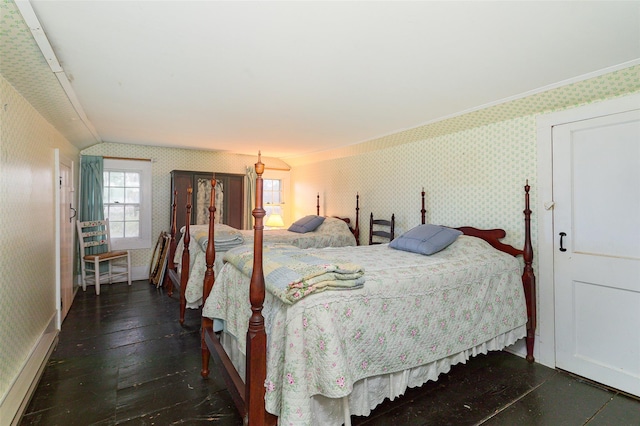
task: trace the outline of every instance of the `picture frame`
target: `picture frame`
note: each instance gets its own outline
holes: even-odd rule
[[[149,269],[149,282],[159,288],[163,283],[164,275],[166,271],[167,259],[169,248],[170,237],[168,233],[164,231],[160,233],[153,252]]]

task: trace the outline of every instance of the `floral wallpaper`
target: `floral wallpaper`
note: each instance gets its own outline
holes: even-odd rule
[[[452,226],[468,225],[485,228],[504,228],[507,232],[506,241],[519,246],[524,238],[522,212],[524,205],[523,187],[528,180],[531,187],[531,207],[536,204],[537,142],[536,116],[640,91],[640,66],[634,66],[614,72],[484,109],[362,143],[317,154],[291,159],[294,205],[300,209],[299,198],[307,198],[309,192],[320,192],[326,202],[324,214],[355,216],[355,194],[359,193],[361,241],[368,241],[369,213],[383,217],[396,216],[396,234],[401,233],[420,223],[420,192],[424,187],[428,222]],[[532,231],[535,237],[537,220],[533,214]]]
[[[72,159],[78,158],[78,151],[33,108],[4,78],[0,75],[0,200],[0,238],[2,242],[2,255],[0,259],[0,274],[2,281],[0,288],[0,403],[26,361],[34,346],[56,314],[55,235],[55,202],[54,149],[60,149],[60,154]]]

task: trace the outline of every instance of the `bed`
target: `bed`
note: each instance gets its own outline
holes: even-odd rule
[[[179,242],[175,242],[176,228],[171,226],[168,272],[166,282],[168,295],[172,296],[174,287],[178,287],[180,294],[180,324],[184,323],[186,308],[197,309],[202,305],[203,295],[203,282],[206,269],[206,252],[211,230],[216,252],[222,253],[238,245],[253,245],[254,234],[253,230],[240,230],[215,222],[215,203],[216,183],[212,180],[209,225],[191,225],[187,223],[179,232],[182,236]],[[359,244],[359,195],[356,193],[356,213],[355,224],[352,228],[350,218],[338,217],[325,217],[322,223],[313,231],[304,233],[294,232],[282,229],[265,230],[263,239],[265,244],[288,244],[301,248],[355,246]],[[186,217],[190,217],[192,192],[188,188],[186,211]],[[222,265],[222,256],[218,256],[213,267],[216,274]],[[316,198],[316,216],[320,218],[320,198],[319,193]],[[173,216],[175,217],[176,207],[175,200],[172,206]]]
[[[349,424],[351,415],[366,415],[386,398],[393,399],[410,387],[418,386],[447,372],[452,365],[489,350],[500,350],[525,336],[528,362],[532,362],[535,325],[535,280],[532,267],[533,254],[530,231],[529,186],[525,185],[525,244],[522,250],[499,242],[506,234],[501,230],[480,230],[469,227],[458,228],[463,234],[445,249],[429,257],[392,249],[387,245],[299,250],[294,248],[263,247],[261,178],[263,167],[259,159],[256,165],[257,179],[254,250],[248,255],[246,247],[231,250],[224,256],[229,260],[214,281],[213,266],[215,251],[208,252],[202,325],[202,377],[208,377],[210,353],[216,357],[238,410],[250,425],[275,424]],[[339,259],[363,266],[365,283],[345,291],[313,292],[293,303],[287,303],[279,292],[267,291],[279,249],[292,251],[295,256],[305,255]],[[224,332],[215,332],[212,319],[224,320]],[[245,259],[236,267],[231,263],[236,255]],[[524,257],[524,273],[520,273],[521,267],[516,255]],[[422,196],[422,224],[424,216],[424,190]]]

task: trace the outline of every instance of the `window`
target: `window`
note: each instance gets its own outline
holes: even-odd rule
[[[265,205],[280,205],[282,198],[282,189],[281,180],[277,179],[263,179],[263,201]]]
[[[114,249],[135,249],[151,247],[151,161],[104,159],[104,168],[103,196],[104,210],[104,217],[109,219],[111,234],[112,245]]]
[[[282,218],[285,224],[289,222],[287,220],[289,213],[287,210],[285,202],[288,198],[289,172],[269,170],[267,170],[263,179],[263,204],[266,214],[265,219],[265,229],[269,229],[271,228],[266,226],[266,222],[272,213],[279,214]]]
[[[263,179],[263,202],[266,215],[266,220],[268,220],[269,216],[274,213],[282,216],[283,212],[282,211],[281,205],[283,197],[282,190],[282,182],[278,179]]]
[[[104,216],[110,220],[111,238],[137,238],[140,234],[140,187],[141,173],[134,171],[113,171],[104,171],[103,203],[104,201]]]

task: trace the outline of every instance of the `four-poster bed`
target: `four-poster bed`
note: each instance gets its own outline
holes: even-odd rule
[[[235,246],[244,244],[251,245],[254,237],[253,230],[240,230],[218,223],[213,231],[215,217],[210,217],[209,225],[191,225],[188,221],[180,232],[182,236],[179,242],[176,242],[177,231],[175,224],[177,194],[174,194],[172,208],[172,223],[169,246],[169,257],[165,282],[168,295],[172,297],[174,288],[179,290],[180,311],[179,322],[184,324],[185,308],[199,308],[202,303],[203,285],[206,266],[206,252],[209,242],[213,241],[218,252],[225,251]],[[328,217],[313,231],[304,233],[294,232],[284,229],[266,230],[263,241],[267,244],[289,244],[302,248],[319,247],[356,246],[359,241],[359,195],[356,195],[356,213],[355,224],[352,228],[350,219],[336,216]],[[192,205],[192,188],[187,188],[186,217],[190,217]],[[320,217],[320,194],[316,198],[316,216]],[[214,265],[216,273],[222,265],[221,255]],[[211,200],[215,200],[215,178],[211,190]]]
[[[328,255],[360,262],[365,270],[365,286],[353,290],[331,291],[310,295],[292,304],[284,303],[267,290],[273,266],[273,248],[263,247],[262,164],[259,157],[256,164],[257,182],[254,243],[250,279],[241,269],[228,262],[216,278],[214,273],[215,249],[211,244],[207,246],[202,333],[203,378],[209,375],[209,354],[215,355],[239,412],[252,425],[277,424],[276,412],[285,423],[294,421],[306,424],[321,422],[349,423],[349,414],[365,415],[385,398],[393,399],[406,389],[435,379],[452,365],[489,350],[499,350],[526,336],[527,360],[532,363],[535,326],[535,279],[532,268],[533,254],[530,229],[529,186],[525,185],[525,242],[522,250],[499,242],[506,235],[503,230],[481,230],[470,227],[457,228],[464,234],[448,247],[432,256],[424,256],[392,249],[387,245],[301,250],[295,256]],[[213,317],[225,320],[225,332],[214,332]],[[247,247],[229,251],[225,258],[231,261],[236,252],[246,252]],[[383,395],[369,393],[370,388],[383,387]],[[519,254],[524,258],[524,272],[520,276]],[[425,220],[424,190],[422,196],[422,224]],[[211,219],[216,210],[210,206]]]

